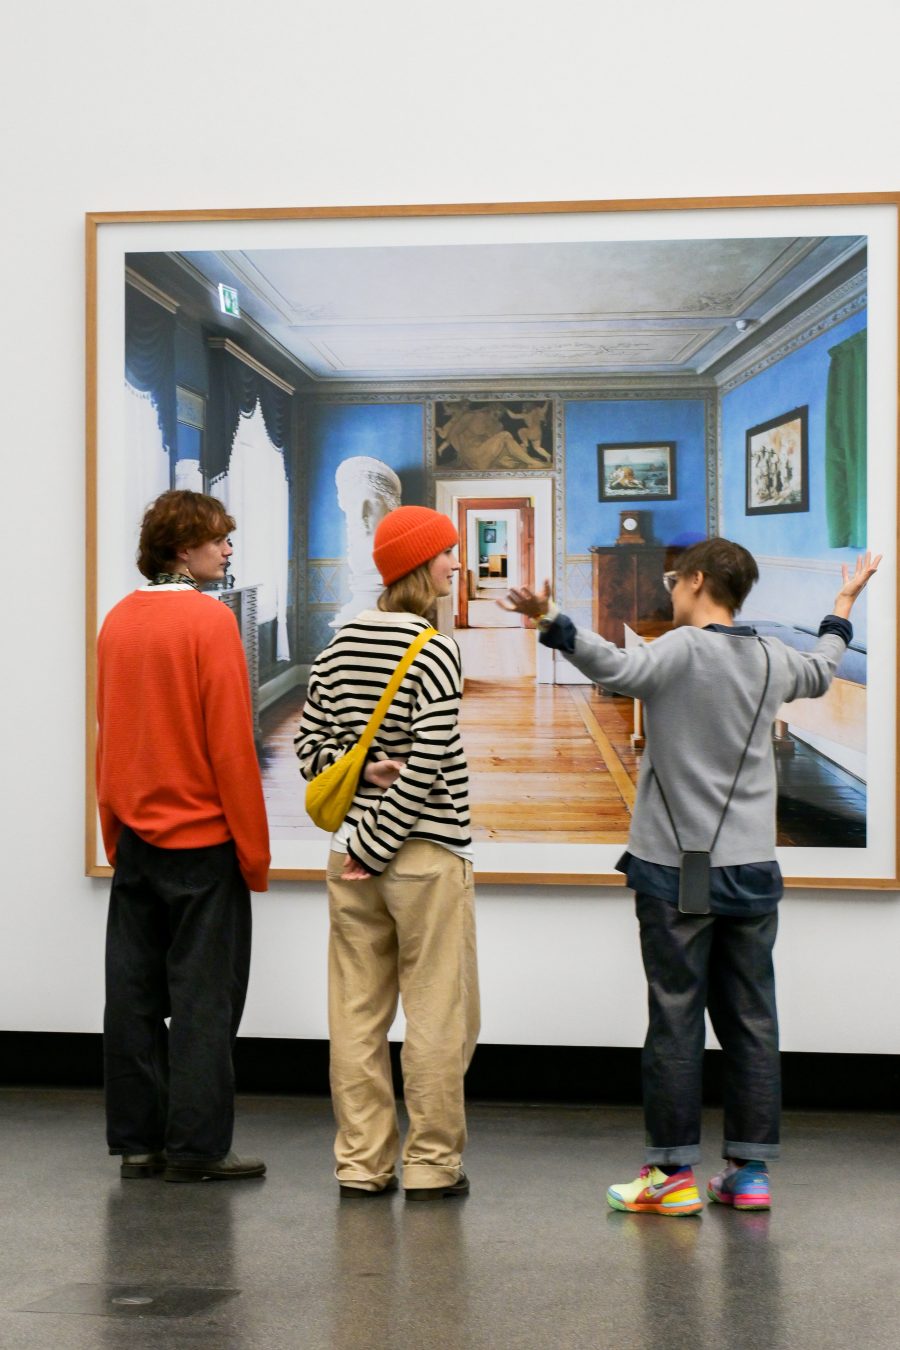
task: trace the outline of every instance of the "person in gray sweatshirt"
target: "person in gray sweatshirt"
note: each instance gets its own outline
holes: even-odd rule
[[[849,612],[881,560],[867,553],[843,573],[832,613],[822,620],[815,649],[802,653],[733,620],[759,576],[753,556],[739,544],[716,537],[687,548],[664,579],[673,603],[674,628],[654,641],[623,650],[592,632],[579,629],[554,605],[547,582],[540,592],[514,588],[500,605],[534,620],[542,643],[560,651],[576,668],[607,690],[644,701],[646,739],[627,849],[617,865],[635,892],[650,1017],[641,1061],[646,1132],[645,1164],[636,1180],[609,1187],[606,1200],[614,1209],[681,1216],[703,1209],[692,1166],[699,1161],[706,1008],[724,1053],[724,1169],[707,1183],[708,1199],[740,1209],[769,1209],[768,1165],[779,1153],[780,1071],[773,952],[783,882],[775,851],[777,789],[771,727],[782,703],[825,694],[852,635]]]

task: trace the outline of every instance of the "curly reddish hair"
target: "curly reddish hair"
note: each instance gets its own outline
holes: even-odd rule
[[[147,509],[142,521],[137,558],[137,565],[141,573],[150,580],[160,573],[170,570],[180,548],[196,546],[225,536],[236,529],[236,523],[216,497],[187,490],[170,490],[160,495]]]

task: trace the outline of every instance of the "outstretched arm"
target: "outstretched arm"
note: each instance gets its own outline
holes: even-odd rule
[[[879,566],[882,554],[873,557],[869,551],[858,557],[852,575],[847,565],[842,565],[842,585],[836,596],[831,614],[825,616],[819,630],[819,640],[811,652],[797,652],[787,648],[788,661],[794,676],[794,686],[785,694],[786,703],[798,698],[816,698],[826,694],[848,644],[852,639],[852,626],[848,621],[855,601]]]
[[[541,643],[557,650],[593,682],[631,697],[645,698],[656,690],[662,681],[677,676],[683,651],[683,643],[673,649],[670,634],[652,644],[641,644],[625,651],[593,632],[577,628],[558,608],[552,598],[549,581],[545,581],[540,591],[535,592],[527,587],[515,588],[509,591],[505,600],[498,599],[496,603],[505,610],[522,614],[541,627]],[[660,660],[660,653],[665,648],[666,660]]]

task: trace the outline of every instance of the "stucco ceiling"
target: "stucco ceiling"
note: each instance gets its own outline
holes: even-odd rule
[[[822,284],[829,275],[865,249],[863,237],[818,237],[305,249],[181,254],[177,260],[214,289],[220,281],[238,287],[242,313],[271,335],[317,382],[417,379],[439,380],[628,373],[688,373],[700,375],[745,339],[746,334]]]

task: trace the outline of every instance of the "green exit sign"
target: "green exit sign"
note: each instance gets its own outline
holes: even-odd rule
[[[230,287],[220,283],[218,289],[221,310],[224,314],[235,317],[240,317],[240,310],[238,292],[235,288]]]

